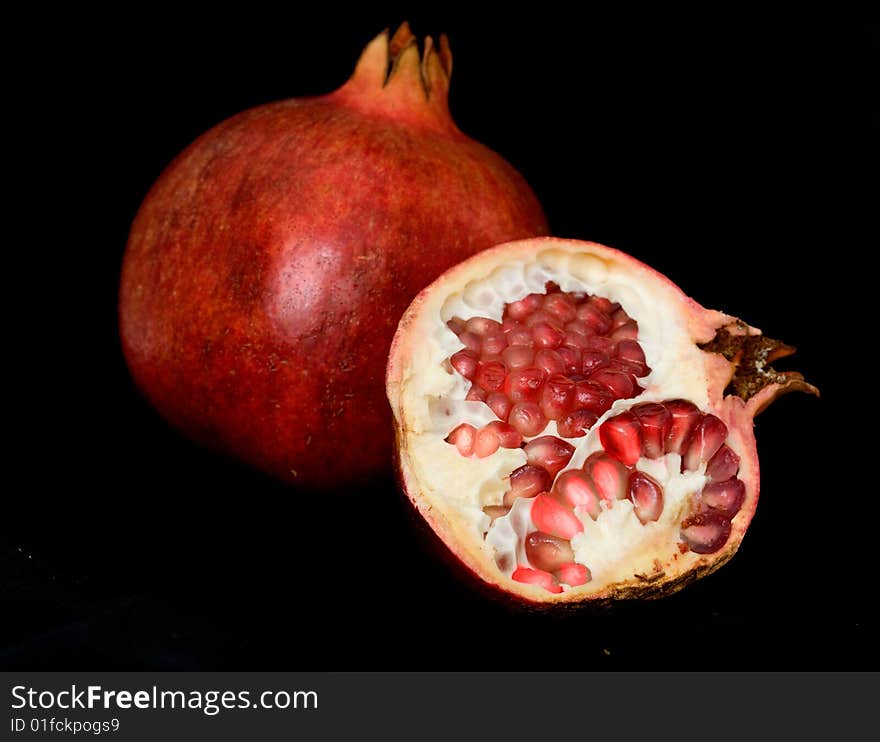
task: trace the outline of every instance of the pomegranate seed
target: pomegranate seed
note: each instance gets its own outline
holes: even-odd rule
[[[582,373],[582,359],[580,350],[566,345],[559,348],[555,351],[559,356],[563,363],[563,373],[571,375]]]
[[[638,324],[634,321],[630,321],[617,328],[611,333],[610,338],[616,341],[631,340],[635,341],[638,337]]]
[[[589,348],[590,344],[590,340],[589,336],[573,333],[567,333],[565,336],[564,345],[578,350],[579,352]]]
[[[484,426],[493,430],[499,439],[500,447],[509,449],[520,448],[522,444],[522,435],[512,426],[505,422],[499,421],[493,421]]]
[[[713,415],[707,414],[696,424],[688,441],[686,449],[682,459],[682,471],[698,469],[701,462],[707,461],[712,458],[724,442],[727,436],[728,431],[727,427],[720,419]]]
[[[523,583],[539,586],[552,593],[562,593],[562,587],[556,582],[556,578],[550,573],[540,570],[532,569],[524,567],[519,567],[512,573],[511,578],[516,581]]]
[[[507,375],[507,370],[502,362],[493,361],[488,362],[481,362],[475,377],[475,383],[488,392],[497,391],[503,388]]]
[[[715,481],[724,481],[733,477],[738,473],[739,469],[740,457],[726,444],[721,446],[707,464],[706,473],[709,478]]]
[[[577,318],[582,321],[596,334],[606,334],[611,328],[611,321],[608,315],[594,304],[593,305],[591,296],[590,302],[579,305],[576,311]]]
[[[632,320],[623,308],[619,308],[610,315],[611,323],[611,329],[614,330]]]
[[[564,323],[572,321],[576,318],[576,309],[573,300],[563,293],[558,293],[549,295],[544,299],[543,309],[556,316],[557,320]]]
[[[502,392],[492,392],[487,395],[485,402],[500,420],[507,421],[513,404],[507,396]]]
[[[472,379],[477,371],[479,361],[477,353],[468,349],[463,349],[453,354],[450,359],[451,366],[462,376],[467,379]]]
[[[613,357],[606,368],[606,370],[624,373],[629,376],[633,377],[635,390],[635,380],[636,377],[645,375],[647,372],[644,368],[636,364],[621,360]],[[638,395],[636,391],[630,396],[634,397]]]
[[[458,337],[465,347],[475,353],[480,354],[482,347],[482,342],[481,337],[472,332],[464,331],[458,335]]]
[[[617,344],[609,338],[597,335],[587,338],[587,349],[605,354],[609,356],[609,357],[615,353]]]
[[[448,328],[455,334],[458,335],[464,330],[466,325],[465,321],[458,317],[454,317],[446,323]]]
[[[569,414],[557,421],[557,430],[560,436],[567,438],[581,437],[586,435],[586,431],[592,428],[599,416],[587,409],[579,409]]]
[[[476,429],[469,424],[464,423],[458,426],[447,436],[446,441],[455,446],[460,454],[465,457],[471,456],[473,452],[476,435]]]
[[[719,513],[708,511],[709,512],[698,513],[685,520],[682,524],[680,535],[691,551],[700,554],[707,554],[716,552],[726,543],[731,531],[731,522]]]
[[[542,436],[527,443],[523,449],[529,465],[540,467],[547,471],[554,478],[568,463],[574,452],[574,447],[554,436]]]
[[[568,470],[559,475],[553,485],[553,495],[572,508],[580,508],[590,516],[593,520],[597,519],[601,512],[600,502],[601,498],[594,482],[585,472],[578,470]]]
[[[554,572],[564,564],[574,560],[574,554],[569,542],[546,533],[536,531],[527,536],[525,542],[525,551],[529,562],[533,567],[550,572]]]
[[[552,420],[559,420],[571,411],[574,398],[575,383],[563,375],[556,375],[550,377],[542,388],[539,405],[545,417]]]
[[[507,375],[504,385],[504,391],[513,403],[526,402],[537,402],[543,384],[546,378],[546,374],[543,370],[533,367],[528,367],[521,369],[514,369]]]
[[[602,452],[596,452],[589,457],[585,463],[583,469],[592,480],[600,497],[610,504],[615,500],[622,500],[627,498],[627,488],[628,470],[618,461]]]
[[[539,434],[546,427],[546,418],[538,405],[532,402],[518,402],[512,408],[509,415],[508,422],[520,432],[524,436],[531,437]]]
[[[543,305],[543,295],[537,294],[530,294],[520,300],[515,301],[508,304],[505,309],[505,315],[515,320],[523,320],[534,312],[540,309]]]
[[[665,443],[665,453],[682,453],[685,445],[694,427],[699,421],[701,414],[698,408],[689,401],[679,399],[663,403],[671,415],[670,428]]]
[[[536,496],[531,506],[531,518],[538,530],[566,540],[570,540],[579,533],[583,532],[583,525],[571,509],[561,504],[547,493],[543,493]]]
[[[516,331],[527,331],[527,327],[523,322],[507,317],[502,322],[502,332],[506,335]]]
[[[479,336],[483,336],[492,333],[501,333],[502,327],[500,323],[489,318],[481,317],[472,317],[466,321],[466,330]]]
[[[609,356],[605,353],[599,351],[585,350],[582,354],[582,373],[588,377],[594,372],[609,365],[610,360]]]
[[[565,366],[562,358],[556,350],[542,349],[537,351],[534,357],[534,366],[543,370],[548,377],[557,374],[563,374],[565,370]]]
[[[589,304],[593,306],[605,314],[610,318],[611,315],[620,308],[620,304],[611,302],[608,298],[594,295],[590,297]]]
[[[643,443],[643,455],[648,458],[655,459],[664,455],[664,447],[671,423],[671,414],[662,404],[648,403],[634,406],[631,411],[637,416],[642,429]]]
[[[484,336],[482,340],[482,353],[485,354],[497,355],[502,353],[507,346],[507,339],[505,335],[499,332],[500,333],[491,333]]]
[[[622,399],[630,398],[634,395],[636,387],[634,378],[631,374],[607,369],[600,369],[595,371],[589,376],[590,380],[603,385],[610,389],[615,398]]]
[[[628,339],[623,339],[618,344],[616,354],[618,359],[625,362],[629,365],[639,370],[634,372],[636,376],[645,376],[650,370],[647,365],[644,351],[637,341]]]
[[[511,345],[503,350],[502,354],[502,359],[506,366],[510,369],[524,368],[532,365],[535,355],[532,347],[521,345]]]
[[[511,508],[501,505],[496,506],[487,506],[483,507],[483,512],[490,517],[490,527],[494,522],[495,520],[508,514]]]
[[[559,330],[559,327],[556,326],[560,324],[556,317],[550,313],[543,310],[539,310],[531,314],[525,321],[526,326],[532,331],[535,325],[540,324],[547,324],[555,329]]]
[[[582,380],[575,383],[574,400],[574,410],[585,409],[600,415],[605,413],[611,406],[614,399],[609,389],[592,381],[586,380]]]
[[[473,385],[469,390],[465,398],[466,400],[471,401],[484,402],[487,398],[487,392],[481,388],[475,385]]]
[[[627,466],[632,466],[636,464],[641,456],[642,444],[641,426],[637,417],[631,412],[627,411],[606,420],[599,428],[599,436],[603,447],[609,454]]]
[[[533,348],[534,344],[530,330],[518,330],[508,334],[507,339],[509,347],[514,346],[522,346],[530,348]]]
[[[663,509],[663,492],[659,483],[648,475],[640,471],[635,471],[629,476],[628,495],[634,506],[634,512],[642,524],[659,519]]]
[[[585,338],[595,333],[592,327],[582,320],[576,319],[567,323],[564,328],[568,338],[570,339],[572,335],[579,335]]]
[[[553,349],[559,347],[565,338],[565,334],[560,330],[548,323],[544,322],[539,322],[532,325],[531,330],[532,336],[536,347],[541,348]]]
[[[585,584],[591,580],[591,574],[589,569],[583,565],[571,562],[571,563],[561,565],[556,571],[556,575],[560,581],[573,587]]]
[[[509,477],[511,489],[505,494],[504,505],[511,506],[516,498],[531,498],[549,489],[553,479],[545,469],[534,466],[524,465],[514,470]]]
[[[477,431],[473,449],[475,455],[479,458],[484,458],[496,452],[500,445],[500,440],[496,431],[488,426],[486,426]]]
[[[701,511],[712,511],[728,519],[732,519],[740,509],[745,499],[745,485],[740,479],[732,478],[725,481],[709,483],[703,490],[701,496]]]

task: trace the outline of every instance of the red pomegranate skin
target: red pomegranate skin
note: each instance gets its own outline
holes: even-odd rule
[[[392,425],[384,390],[385,367],[391,340],[401,314],[418,291],[455,263],[498,242],[548,232],[542,209],[523,178],[499,156],[462,134],[449,117],[446,98],[451,57],[428,48],[420,77],[417,47],[405,27],[389,42],[384,34],[367,47],[350,82],[328,96],[274,103],[238,114],[201,136],[166,169],[148,194],[133,223],[120,278],[120,326],[123,351],[135,381],[153,405],[174,425],[200,443],[230,454],[277,477],[311,488],[351,488],[391,469]],[[397,59],[384,88],[389,56]]]

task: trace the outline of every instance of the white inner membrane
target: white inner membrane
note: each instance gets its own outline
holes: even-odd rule
[[[479,544],[487,560],[500,564],[501,571],[509,576],[517,566],[529,565],[522,545],[528,533],[537,530],[529,516],[532,500],[518,499],[508,514],[491,523],[482,508],[500,504],[509,486],[508,475],[527,461],[521,449],[501,449],[486,458],[464,457],[444,438],[464,421],[478,428],[497,418],[485,403],[464,400],[472,383],[453,371],[447,359],[464,346],[445,323],[452,318],[487,317],[501,322],[505,305],[532,293],[545,293],[546,282],[555,282],[563,292],[584,292],[618,302],[640,328],[638,338],[651,372],[638,380],[644,391],[636,398],[616,401],[584,437],[565,438],[576,450],[566,469],[580,469],[589,454],[601,448],[597,431],[604,420],[640,402],[685,398],[705,410],[707,402],[702,356],[690,338],[682,312],[669,313],[669,306],[678,306],[671,288],[660,280],[633,281],[633,267],[587,254],[548,249],[525,261],[511,260],[447,298],[440,311],[430,315],[433,324],[413,352],[412,369],[419,369],[418,389],[407,395],[407,405],[417,407],[408,419],[410,429],[409,452],[417,475],[433,507],[441,509],[462,537]],[[678,550],[679,526],[691,494],[703,488],[705,464],[696,472],[679,473],[680,456],[668,454],[656,460],[641,459],[636,466],[657,480],[663,488],[664,506],[659,520],[642,525],[628,500],[615,501],[611,507],[604,505],[597,520],[576,510],[585,530],[571,541],[576,560],[590,569],[592,580],[583,587],[563,589],[597,591],[608,585],[655,571],[658,554],[667,558]],[[539,434],[559,436],[554,420]]]

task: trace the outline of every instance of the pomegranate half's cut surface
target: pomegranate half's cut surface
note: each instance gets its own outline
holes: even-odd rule
[[[663,276],[624,253],[593,243],[547,237],[502,244],[454,267],[419,294],[400,321],[389,358],[387,390],[395,420],[401,483],[413,504],[454,555],[484,582],[516,598],[537,603],[663,596],[720,567],[734,555],[757,508],[759,470],[752,418],[782,392],[797,390],[818,393],[797,372],[776,372],[769,363],[794,351],[730,315],[703,308]]]

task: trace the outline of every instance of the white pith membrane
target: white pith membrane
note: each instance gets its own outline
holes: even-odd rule
[[[401,453],[410,478],[416,482],[426,503],[419,506],[444,521],[482,566],[507,578],[505,588],[515,592],[540,591],[542,601],[557,597],[541,588],[508,580],[517,567],[531,567],[524,546],[525,537],[538,530],[531,518],[532,498],[517,498],[508,514],[491,521],[482,508],[500,504],[509,487],[508,475],[527,462],[524,450],[501,448],[485,458],[465,457],[445,439],[464,422],[479,428],[498,418],[485,403],[464,399],[472,383],[451,368],[449,358],[464,346],[446,323],[453,318],[485,317],[501,322],[505,306],[532,293],[544,294],[549,281],[558,285],[561,292],[582,292],[616,301],[638,325],[638,339],[651,372],[637,380],[644,390],[635,398],[617,400],[583,437],[562,439],[552,419],[536,437],[554,435],[574,446],[575,452],[563,471],[580,469],[591,454],[602,449],[598,431],[604,421],[641,403],[685,399],[705,413],[727,416],[709,405],[707,355],[697,347],[680,294],[674,286],[633,261],[614,260],[614,251],[546,248],[493,265],[444,296],[429,294],[417,316],[417,325],[407,329],[419,340],[408,347],[410,355],[400,378],[398,423],[402,423]],[[589,568],[591,579],[581,587],[562,584],[564,593],[605,593],[610,587],[635,582],[665,571],[680,574],[702,558],[682,547],[681,524],[691,511],[692,496],[706,485],[705,460],[697,470],[680,473],[681,456],[672,452],[655,459],[640,458],[634,468],[653,477],[663,489],[663,509],[657,521],[640,522],[629,499],[604,503],[596,520],[579,509],[575,511],[584,531],[570,539],[576,562]],[[725,442],[741,458],[746,447],[735,428]]]

